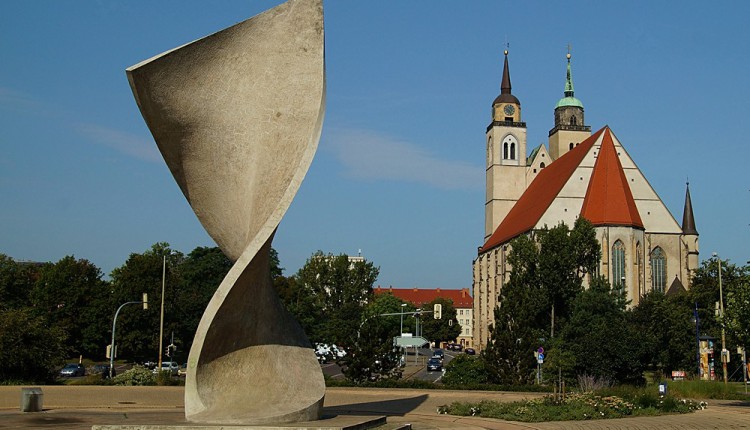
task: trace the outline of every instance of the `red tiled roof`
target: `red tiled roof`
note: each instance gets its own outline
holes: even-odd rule
[[[634,200],[612,139],[610,130],[606,128],[588,187],[581,211],[581,215],[596,226],[609,225],[628,226],[643,229],[644,227]]]
[[[534,227],[545,212],[602,133],[608,126],[601,129],[555,161],[541,171],[516,203],[505,218],[479,251],[481,253],[505,243],[515,237],[529,231]]]
[[[409,302],[417,306],[421,306],[429,303],[438,298],[451,299],[455,308],[473,308],[473,300],[468,289],[466,288],[459,290],[431,289],[421,289],[417,288],[407,289],[402,289],[390,287],[388,288],[382,288],[379,286],[373,290],[376,295],[389,293],[398,298],[404,301]]]

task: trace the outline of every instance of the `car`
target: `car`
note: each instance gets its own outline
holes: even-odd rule
[[[463,351],[467,354],[470,355],[475,355],[476,353],[474,349],[472,348],[467,348]]]
[[[330,361],[335,361],[342,358],[346,355],[345,349],[334,344],[331,345],[318,343],[314,345],[315,354],[320,364],[324,364]]]
[[[178,375],[179,367],[177,363],[172,361],[163,361],[160,368],[156,367],[153,371],[154,374],[158,374],[160,372],[169,372],[172,377]]]
[[[59,375],[63,377],[70,377],[85,376],[86,374],[85,368],[83,365],[74,363],[67,364],[60,370]]]
[[[439,358],[433,357],[428,360],[427,365],[427,370],[430,371],[437,371],[442,370],[442,362]]]
[[[178,370],[178,376],[187,376],[188,371],[188,367],[187,363],[184,363]]]
[[[444,358],[444,351],[441,349],[435,349],[433,352],[432,358],[436,358],[440,360],[442,363],[442,361]]]
[[[102,378],[106,379],[110,377],[110,365],[108,364],[95,364],[92,370],[92,374],[101,374]],[[116,369],[112,368],[112,376],[116,376]]]

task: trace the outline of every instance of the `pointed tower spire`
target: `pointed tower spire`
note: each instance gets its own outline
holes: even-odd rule
[[[511,85],[509,68],[508,61],[508,52],[507,48],[504,52],[504,63],[502,79],[501,86],[501,94],[511,94]]]
[[[567,54],[567,74],[564,93],[566,97],[574,97],[574,89],[571,68],[571,64],[570,60],[571,58],[570,47]]]
[[[520,102],[516,97],[512,95],[511,88],[510,72],[509,71],[508,55],[509,51],[506,48],[504,51],[504,62],[502,78],[501,85],[501,94],[497,96],[493,102],[493,106],[499,103],[510,103],[518,105],[520,108]]]
[[[684,209],[683,214],[682,229],[684,235],[693,235],[698,236],[698,233],[695,224],[690,194],[689,189],[689,181],[686,184],[686,193]]]
[[[565,86],[564,93],[564,98],[560,99],[557,104],[555,108],[566,107],[575,107],[583,109],[583,105],[579,99],[575,98],[574,93],[574,89],[572,77],[571,56],[570,49],[570,45],[568,48],[568,52],[566,56],[567,60],[567,69]]]

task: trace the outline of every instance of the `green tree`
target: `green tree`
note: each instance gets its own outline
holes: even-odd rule
[[[10,257],[0,253],[0,309],[15,309],[30,306],[29,295],[38,277],[38,273],[42,265],[16,262]]]
[[[550,229],[544,229],[537,233],[538,251],[538,280],[547,301],[546,305],[551,318],[554,310],[554,319],[550,323],[550,332],[552,323],[559,330],[564,324],[565,320],[569,315],[572,302],[582,290],[584,277],[589,273],[593,273],[600,259],[600,249],[593,226],[585,218],[579,217],[576,221],[571,231],[563,222]]]
[[[726,325],[726,328],[730,335],[738,344],[746,347],[750,347],[750,282],[746,281],[732,285],[728,288],[727,297],[727,303],[724,320]]]
[[[522,385],[531,383],[534,378],[533,370],[536,365],[532,354],[535,342],[539,335],[539,330],[534,329],[534,319],[539,313],[539,307],[533,305],[539,298],[535,291],[522,285],[510,282],[504,286],[500,295],[500,303],[494,310],[495,323],[490,328],[490,340],[481,355],[488,372],[488,381],[492,383],[509,385],[513,384]]]
[[[721,339],[722,322],[716,311],[716,307],[720,299],[719,278],[719,267],[721,267],[721,280],[723,292],[725,313],[731,313],[728,301],[729,293],[738,289],[742,289],[741,285],[748,283],[748,267],[737,266],[728,260],[720,260],[717,256],[713,256],[709,259],[703,261],[698,269],[694,271],[691,288],[688,293],[693,307],[697,305],[700,322],[700,335],[713,337],[717,340]],[[737,346],[741,346],[742,340],[735,337],[735,332],[729,326],[730,322],[725,319],[726,339],[726,347],[731,355]],[[728,375],[739,375],[740,361],[735,359],[728,362]],[[722,346],[720,341],[717,341],[716,364],[721,370],[721,364],[719,352]],[[739,318],[746,320],[747,316],[740,315]]]
[[[218,247],[197,247],[180,262],[179,273],[181,280],[179,291],[175,297],[176,326],[175,337],[175,343],[178,348],[178,355],[183,358],[189,353],[195,333],[201,318],[210,300],[232,266],[232,262],[228,259]]]
[[[461,333],[461,327],[458,323],[457,316],[457,311],[453,305],[452,300],[438,297],[432,301],[426,306],[426,310],[433,310],[436,304],[440,304],[442,308],[441,313],[441,319],[434,318],[433,314],[426,314],[421,323],[422,332],[424,337],[439,346],[442,342],[455,341]]]
[[[560,351],[568,351],[573,358],[573,369],[566,369],[567,377],[571,379],[581,375],[589,375],[619,383],[643,384],[643,375],[644,366],[641,361],[642,355],[640,348],[640,333],[628,323],[625,312],[626,302],[624,292],[619,292],[611,288],[609,282],[601,277],[595,277],[589,287],[575,298],[570,318],[549,354],[553,355]]]
[[[39,272],[38,277],[30,294],[30,299],[35,313],[46,320],[50,325],[61,328],[73,354],[96,358],[103,358],[107,342],[107,322],[109,318],[109,309],[110,291],[107,283],[103,281],[100,269],[87,260],[66,256],[56,263],[43,265]]]
[[[160,321],[160,310],[162,295],[162,276],[163,258],[166,257],[166,276],[164,300],[164,333],[163,346],[169,345],[170,333],[179,329],[176,297],[181,280],[179,270],[184,257],[182,253],[172,250],[167,243],[156,243],[147,251],[142,254],[132,253],[124,265],[113,270],[111,276],[114,302],[110,317],[111,321],[117,308],[123,303],[140,300],[144,291],[149,296],[149,309],[145,311],[139,308],[127,307],[120,312],[117,323],[116,344],[119,357],[136,361],[155,360],[158,356]]]
[[[348,354],[337,361],[347,379],[358,383],[370,380],[385,379],[396,379],[401,377],[400,357],[402,353],[394,346],[393,339],[399,334],[401,319],[399,315],[385,315],[383,314],[399,313],[405,308],[401,306],[404,302],[390,294],[382,294],[375,297],[364,309],[357,338],[348,350]]]
[[[662,375],[670,375],[672,370],[687,370],[696,371],[695,356],[696,343],[695,336],[695,324],[691,319],[693,315],[692,305],[687,294],[683,293],[673,296],[667,296],[657,291],[652,291],[641,298],[638,305],[627,312],[628,325],[632,327],[640,334],[639,341],[642,347],[642,361],[649,369],[658,371]]]
[[[54,378],[54,373],[63,363],[65,358],[69,356],[70,350],[65,344],[64,340],[66,336],[62,328],[49,324],[45,318],[34,315],[29,307],[20,309],[0,309],[0,360],[3,364],[0,368],[0,381],[15,383],[44,383],[51,382]]]
[[[583,289],[583,279],[596,268],[600,257],[599,245],[592,225],[585,219],[579,217],[571,231],[564,223],[550,229],[546,228],[528,235],[519,236],[510,243],[511,249],[508,256],[508,263],[511,269],[507,283],[503,286],[499,296],[499,305],[495,310],[495,323],[490,329],[490,340],[482,355],[489,373],[491,382],[503,384],[526,384],[534,380],[536,364],[533,353],[543,340],[551,336],[553,323],[555,332],[562,330],[570,316],[573,302]]]
[[[320,316],[320,324],[309,328],[315,331],[306,333],[313,342],[330,343],[349,346],[354,343],[365,305],[373,298],[372,286],[377,278],[379,271],[371,262],[363,261],[350,262],[348,256],[344,254],[336,256],[318,251],[311,256],[297,274],[294,287],[303,290],[294,295],[310,301],[305,305],[316,317]]]

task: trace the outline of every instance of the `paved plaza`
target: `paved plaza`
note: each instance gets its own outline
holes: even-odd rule
[[[410,423],[414,429],[651,429],[665,430],[714,429],[750,429],[750,402],[710,400],[708,409],[690,414],[607,420],[536,423],[519,423],[492,419],[438,415],[436,411],[439,406],[456,401],[478,401],[484,399],[502,401],[511,401],[540,396],[534,393],[393,389],[329,388],[326,393],[324,414],[329,421],[342,420],[350,416],[387,416],[388,423]],[[44,412],[20,413],[21,386],[1,386],[0,391],[0,429],[90,429],[92,425],[185,425],[184,412],[184,387],[117,387],[95,386],[42,386]]]

